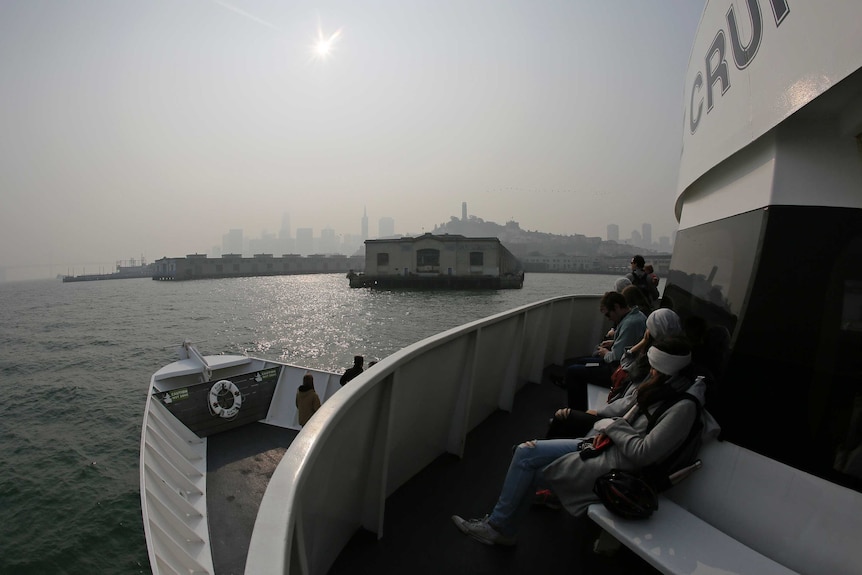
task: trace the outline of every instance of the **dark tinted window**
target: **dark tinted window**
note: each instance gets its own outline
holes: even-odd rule
[[[417,251],[417,267],[425,267],[430,266],[434,267],[439,266],[439,250],[433,249],[422,249]]]
[[[484,262],[484,252],[470,252],[470,266],[482,266]]]
[[[754,270],[755,255],[764,223],[765,212],[761,209],[748,213],[678,232],[664,296],[669,299],[674,308],[686,315],[695,315],[705,318],[710,325],[722,325],[733,335],[737,320],[742,312]]]
[[[862,338],[862,210],[816,207],[773,206],[679,233],[665,293],[684,320],[699,316],[707,330],[726,325],[733,334],[733,348],[722,374],[708,396],[707,409],[717,417],[726,439],[820,476],[862,490]],[[711,260],[718,269],[712,274]]]

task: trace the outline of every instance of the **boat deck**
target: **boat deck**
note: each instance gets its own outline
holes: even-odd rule
[[[451,514],[474,518],[491,512],[511,458],[512,446],[527,439],[543,437],[549,415],[566,401],[565,393],[550,383],[526,385],[517,395],[513,413],[497,411],[468,435],[464,460],[448,454],[440,457],[392,495],[387,501],[383,539],[367,531],[359,531],[349,542],[330,569],[330,575],[368,573],[379,575],[410,573],[488,574],[555,573],[604,574],[657,573],[624,547],[612,558],[596,555],[590,547],[599,529],[587,518],[574,518],[565,512],[536,507],[528,514],[515,548],[488,547],[465,536],[451,523]],[[243,573],[247,549],[261,495],[274,470],[296,432],[258,423],[227,433],[211,436],[208,441],[208,501],[214,561],[218,575]]]
[[[247,553],[258,509],[268,482],[288,447],[299,432],[292,430],[259,423],[253,423],[231,431],[210,436],[207,441],[207,504],[213,561],[217,575],[243,575]]]

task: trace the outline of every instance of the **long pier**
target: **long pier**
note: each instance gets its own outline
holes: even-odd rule
[[[105,274],[84,274],[75,276],[67,275],[62,277],[62,281],[65,283],[70,282],[95,281],[123,279],[132,279],[151,278],[153,273],[130,274],[118,272],[113,273]]]
[[[202,254],[192,254],[181,258],[163,258],[154,262],[153,280],[162,281],[181,281],[201,279],[208,279],[325,273],[345,273],[364,270],[365,256],[323,255],[302,256],[297,254],[285,254],[276,258],[271,254],[257,254],[250,258],[243,257],[239,254],[226,254],[218,258],[210,258]]]

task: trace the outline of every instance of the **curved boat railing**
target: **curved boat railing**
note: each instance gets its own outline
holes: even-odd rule
[[[211,555],[206,506],[206,439],[200,438],[174,418],[160,402],[152,400],[151,383],[147,399],[140,450],[141,496],[144,529],[153,573],[214,573]]]
[[[445,451],[462,457],[467,433],[497,409],[511,410],[516,391],[528,382],[541,382],[543,367],[593,348],[607,326],[598,310],[599,296],[563,296],[527,305],[439,333],[405,348],[377,363],[331,397],[293,442],[272,477],[261,504],[251,540],[245,572],[257,574],[292,574],[313,575],[325,573],[360,526],[383,537],[385,500],[394,491]]]
[[[181,360],[163,368],[154,374],[150,382],[143,422],[140,450],[141,508],[151,568],[155,575],[182,573],[212,574],[216,572],[211,547],[211,536],[207,503],[207,461],[208,439],[200,437],[181,422],[153,395],[157,382],[186,378],[189,385],[200,383],[199,377],[207,381],[250,371],[260,371],[277,365],[264,360],[235,355],[203,356],[190,342],[185,342],[180,351]],[[339,374],[283,364],[265,423],[287,429],[300,430],[294,393],[307,372],[314,375],[318,393],[325,403],[339,388]]]

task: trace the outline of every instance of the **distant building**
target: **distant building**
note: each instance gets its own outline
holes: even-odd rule
[[[334,254],[339,252],[336,234],[334,229],[326,228],[321,231],[319,246],[319,251],[324,254]]]
[[[382,217],[379,221],[379,229],[378,238],[384,238],[391,237],[395,235],[395,223],[393,217]]]
[[[630,260],[631,262],[631,254],[624,257],[605,257],[601,258],[597,261],[598,267],[595,271],[599,273],[625,275],[631,271]],[[655,273],[662,277],[666,277],[670,266],[671,255],[667,254],[662,255],[656,254],[644,254],[645,264],[653,265]]]
[[[361,234],[363,241],[368,240],[368,222],[367,211],[364,207],[361,223]]]
[[[462,221],[467,221],[467,204],[466,202],[462,202]]]
[[[308,255],[315,252],[313,236],[313,228],[297,228],[296,233],[296,249],[300,255]]]
[[[230,229],[222,238],[222,253],[231,253],[242,254],[244,246],[243,243],[243,229]]]
[[[642,223],[642,247],[648,248],[652,248],[652,229],[651,224],[647,223]]]
[[[293,253],[297,252],[294,238],[290,237],[283,238],[279,238],[279,245],[278,249],[273,250],[273,253]]]
[[[287,240],[291,238],[290,217],[288,212],[283,213],[281,225],[279,232],[279,239],[283,241]]]
[[[671,252],[672,248],[670,238],[666,236],[660,236],[659,239],[658,251],[662,252],[667,253]]]
[[[347,255],[351,255],[358,252],[361,252],[364,247],[362,238],[357,234],[344,234],[342,237],[341,248],[341,252]]]
[[[568,273],[595,273],[604,271],[603,266],[603,259],[595,256],[559,255],[551,256],[539,255],[537,256],[526,256],[522,258],[525,270],[529,272]]]
[[[619,226],[616,224],[609,224],[607,227],[607,240],[612,241],[619,242]]]
[[[257,253],[277,253],[280,246],[280,241],[274,233],[262,231],[259,239],[248,239],[248,246],[249,250],[252,254]]]
[[[392,239],[366,240],[365,245],[365,275],[349,274],[351,287],[426,287],[449,288],[520,288],[523,284],[523,268],[519,260],[501,244],[498,238],[470,238],[460,235],[434,235],[427,233],[420,236]]]
[[[169,281],[239,277],[245,277],[324,273],[345,273],[350,270],[362,269],[364,262],[361,256],[348,257],[341,255],[328,256],[318,255],[303,257],[296,254],[285,254],[279,257],[266,253],[256,254],[250,258],[245,258],[240,254],[228,253],[219,258],[209,258],[205,255],[192,254],[182,258],[163,258],[154,262],[151,274],[154,280]]]

